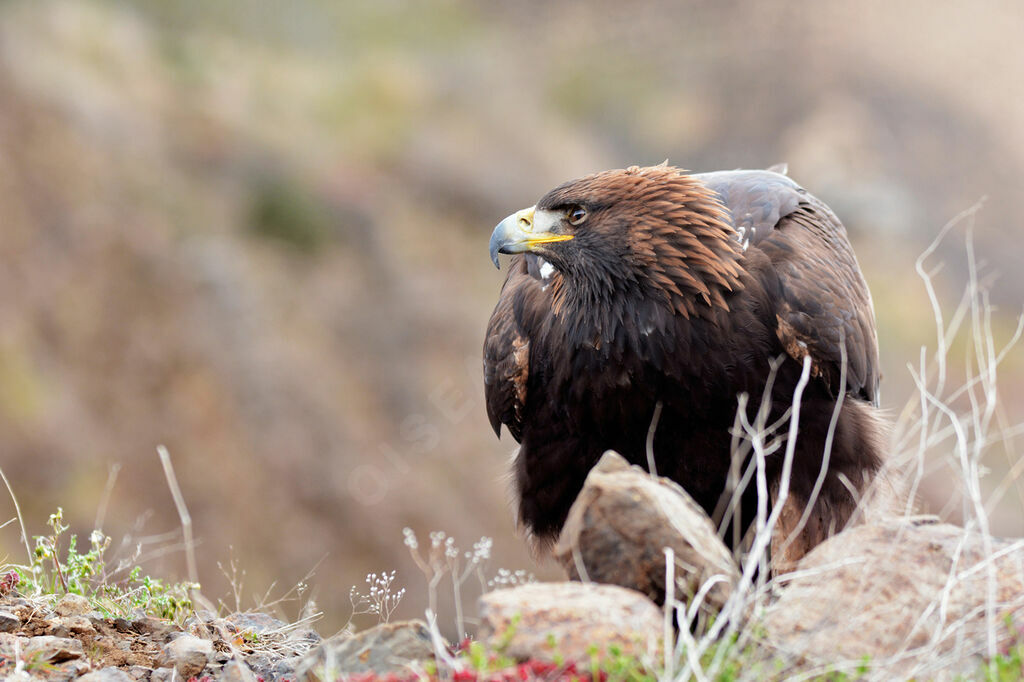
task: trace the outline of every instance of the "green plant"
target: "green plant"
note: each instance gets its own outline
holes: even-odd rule
[[[198,589],[198,585],[186,582],[170,583],[142,574],[142,567],[135,565],[125,576],[121,567],[109,571],[105,556],[112,540],[98,529],[89,534],[89,549],[83,553],[78,549],[78,536],[74,534],[68,536],[66,552],[61,550],[62,541],[70,526],[65,523],[63,509],[59,508],[48,519],[49,535],[34,537],[35,547],[31,566],[15,566],[18,588],[27,595],[40,597],[75,594],[88,598],[93,608],[106,616],[132,616],[141,611],[148,615],[174,620],[182,620],[194,611],[189,590]]]
[[[483,644],[477,641],[471,641],[466,650],[466,654],[470,668],[480,674],[485,674],[508,668],[515,665],[514,660],[500,653],[496,653],[487,651]]]
[[[521,614],[516,613],[511,619],[508,625],[502,633],[500,638],[495,648],[500,653],[505,651],[511,643],[515,635],[521,620]]]
[[[986,682],[1017,682],[1024,679],[1024,643],[1017,642],[1003,652],[998,653],[983,666],[982,671]]]
[[[1010,640],[992,657],[983,664],[980,676],[987,682],[1018,682],[1024,679],[1024,627],[1015,625],[1012,613],[1008,613],[1004,618],[1004,623],[1010,634]]]
[[[600,661],[601,679],[606,679],[610,682],[652,682],[657,678],[637,656],[625,653],[615,646],[611,646]]]

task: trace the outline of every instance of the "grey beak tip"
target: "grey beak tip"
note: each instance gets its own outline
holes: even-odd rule
[[[500,251],[500,242],[492,238],[491,242],[489,245],[489,253],[490,257],[496,268],[500,269],[500,264],[498,255]]]
[[[503,221],[495,227],[489,241],[489,255],[496,268],[500,269],[500,264],[498,256],[505,242],[505,230],[507,226],[507,222]]]

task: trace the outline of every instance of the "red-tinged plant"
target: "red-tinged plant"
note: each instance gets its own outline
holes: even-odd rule
[[[9,593],[19,582],[19,577],[16,571],[11,570],[0,578],[0,596],[3,596]]]

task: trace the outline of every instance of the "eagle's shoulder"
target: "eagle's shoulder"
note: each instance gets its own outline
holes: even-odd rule
[[[692,175],[695,179],[714,192],[728,213],[743,245],[757,244],[779,225],[780,221],[797,209],[807,194],[803,188],[787,176],[770,170],[732,170],[705,173]]]
[[[766,256],[775,297],[774,301],[777,335],[786,353],[798,360],[810,354],[815,370],[836,392],[845,362],[845,389],[868,401],[877,402],[879,377],[875,323],[870,295],[843,225],[828,206],[787,176],[768,170],[738,170],[707,173],[694,176],[716,194],[729,213],[744,249],[752,248]]]

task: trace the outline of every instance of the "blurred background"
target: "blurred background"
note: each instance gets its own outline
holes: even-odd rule
[[[1024,222],[1024,6],[1018,2],[698,2],[301,1],[151,0],[147,2],[27,0],[0,3],[0,459],[33,535],[59,505],[79,534],[100,523],[112,537],[163,538],[144,554],[153,574],[185,578],[178,519],[154,447],[167,444],[195,524],[204,592],[214,600],[230,592],[217,562],[246,570],[244,604],[271,587],[281,593],[305,578],[326,616],[319,629],[328,635],[349,618],[349,588],[370,572],[397,569],[396,586],[409,588],[398,615],[422,614],[425,584],[402,542],[402,529],[447,531],[464,550],[484,534],[495,539],[490,566],[557,576],[553,568],[535,564],[513,525],[505,471],[515,442],[495,439],[484,414],[480,360],[484,328],[504,276],[487,259],[487,238],[497,221],[569,178],[612,167],[669,162],[698,171],[788,163],[790,175],[833,207],[850,232],[875,300],[883,358],[883,400],[895,416],[915,394],[907,363],[918,365],[921,345],[935,346],[935,322],[914,261],[949,219],[987,197],[975,218],[958,223],[931,258],[939,300],[952,312],[968,280],[967,236],[971,225],[980,278],[991,285],[996,342],[1010,338],[1024,298]],[[994,532],[1024,535],[1013,438],[1008,436],[985,454]],[[1017,351],[1000,367],[1000,425],[1012,427],[1024,414],[1024,352]],[[922,507],[957,520],[962,505],[950,502],[956,482],[938,465],[922,487]],[[24,561],[16,523],[0,529],[0,561]],[[953,342],[949,372],[963,377],[969,346]],[[0,524],[15,514],[6,492],[0,498]],[[121,469],[107,495],[112,465]]]

